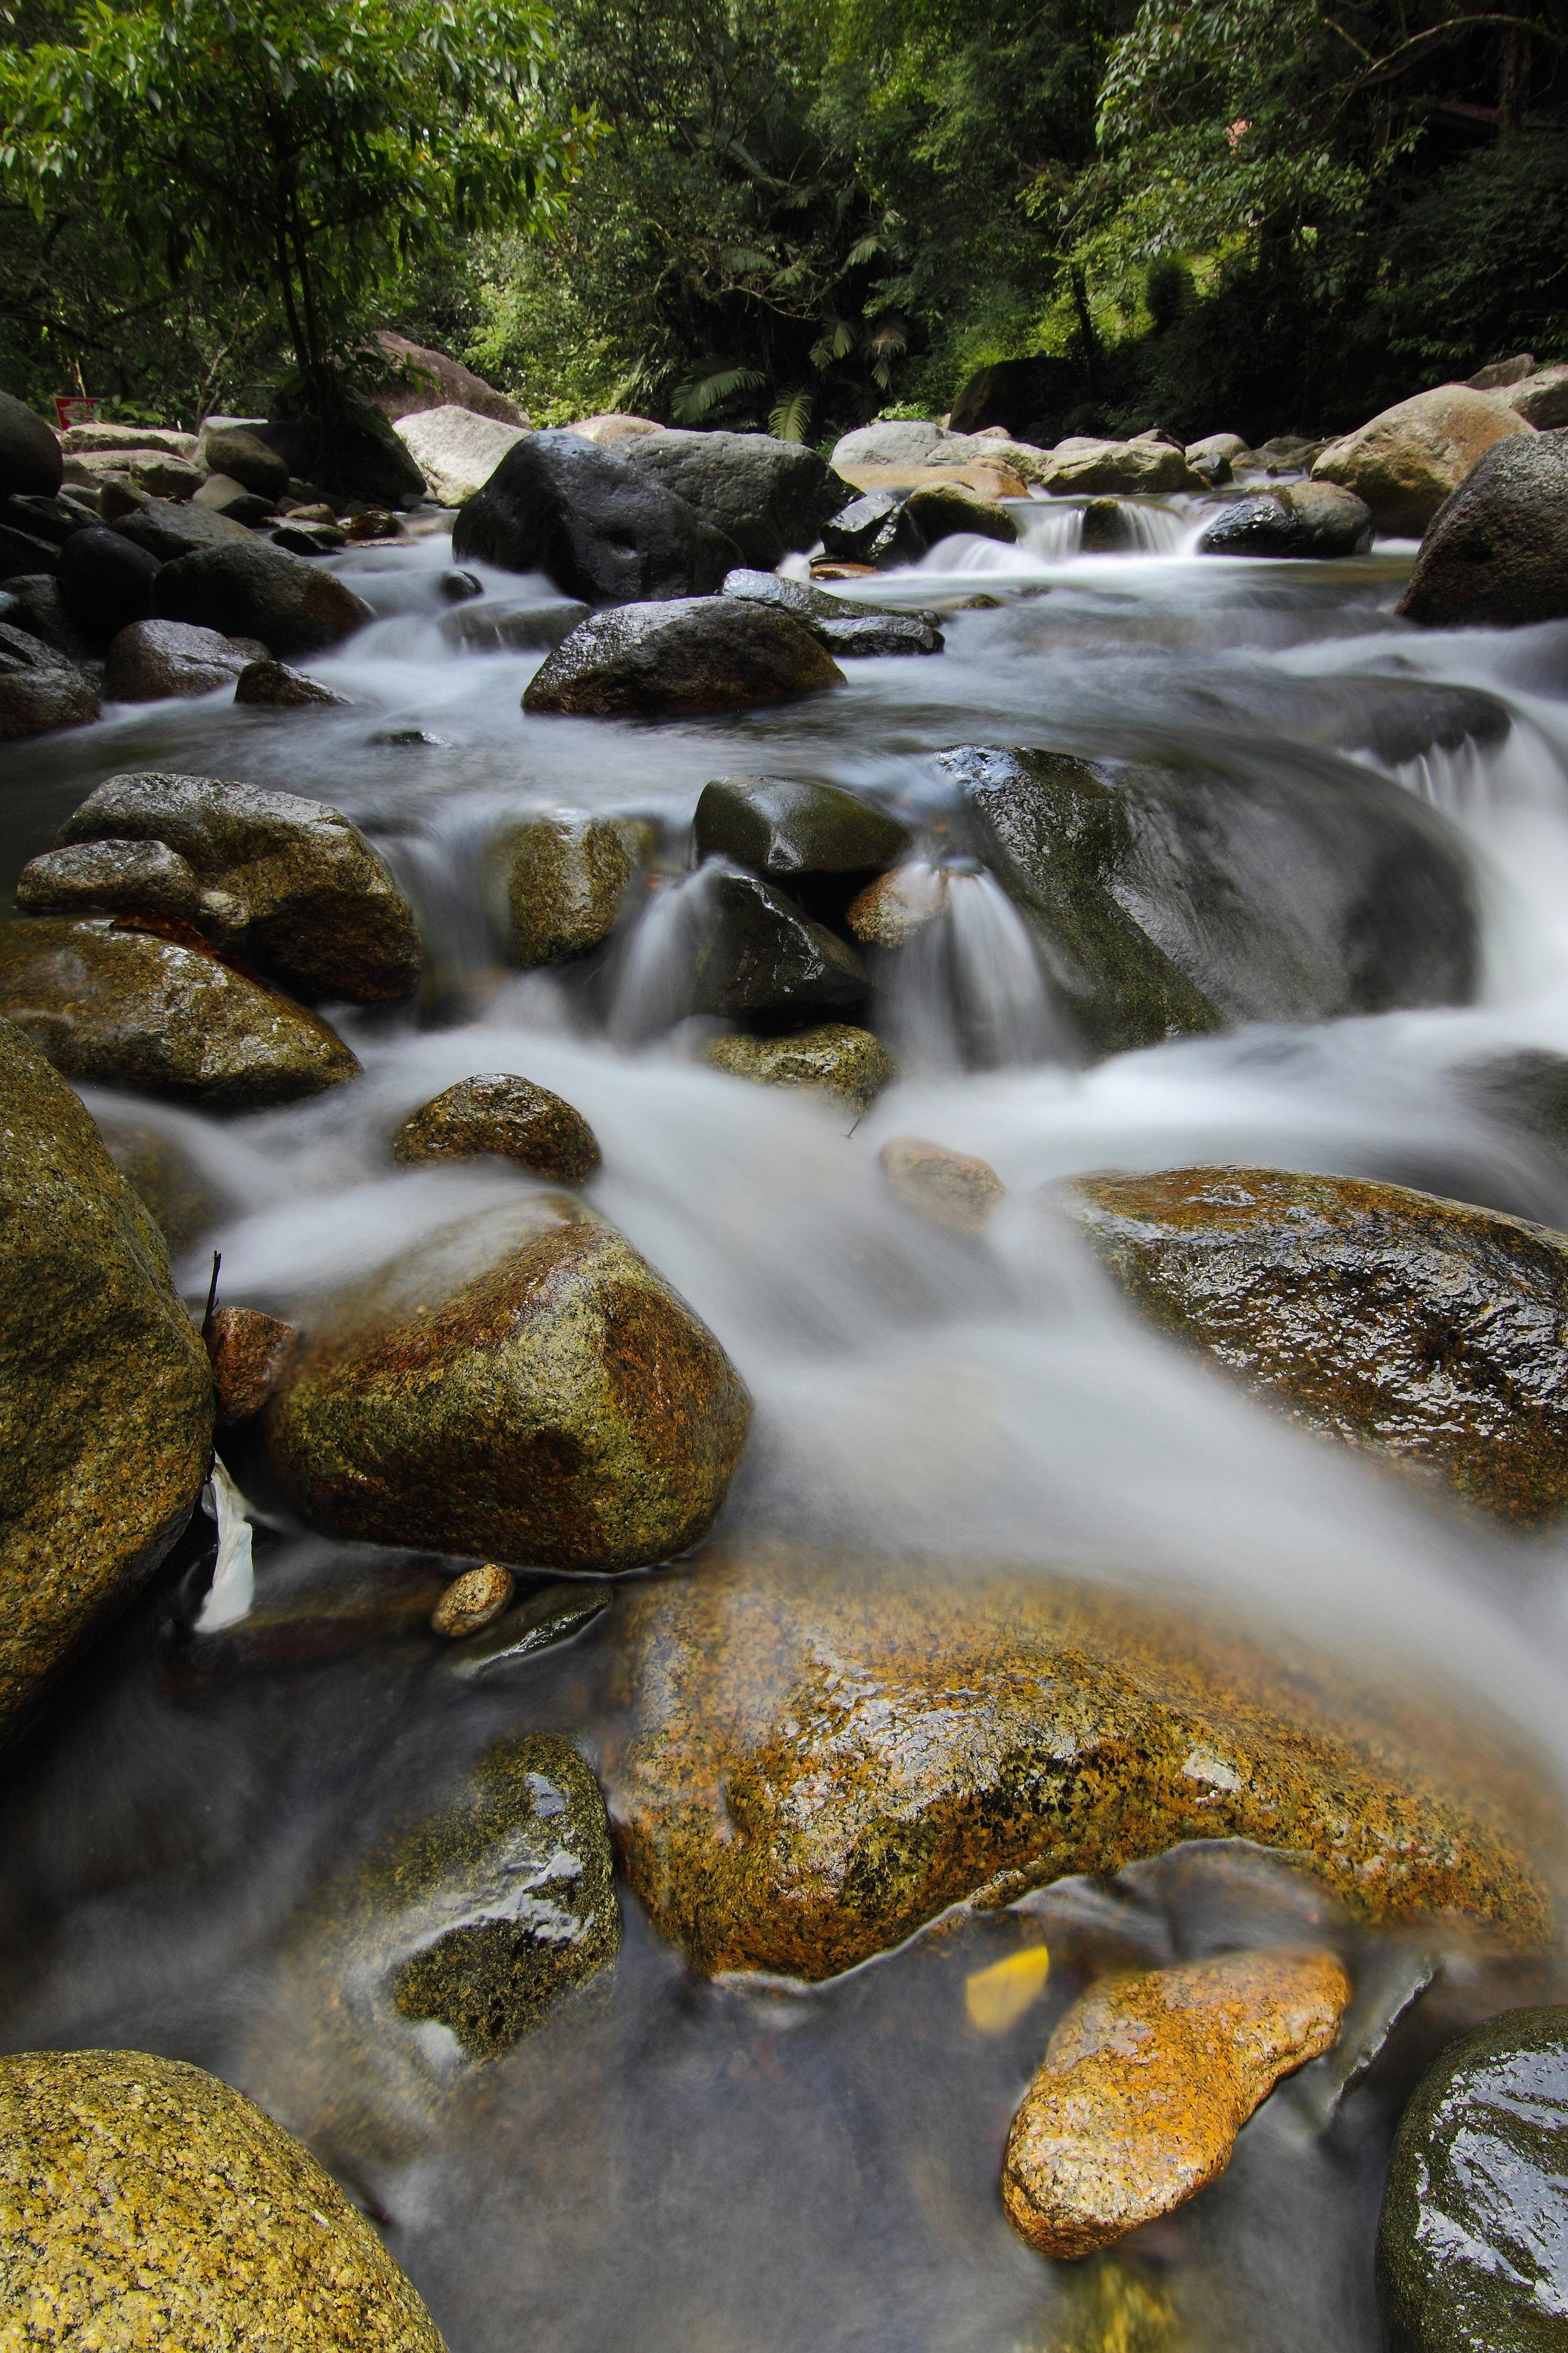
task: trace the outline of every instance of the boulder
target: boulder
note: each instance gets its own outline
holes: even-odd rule
[[[1568,429],[1505,438],[1492,445],[1429,523],[1398,611],[1406,617],[1428,627],[1521,626],[1568,617]]]
[[[63,477],[63,459],[59,442],[48,425],[30,408],[8,394],[0,391],[0,500],[16,493],[53,496],[59,490]]]
[[[843,1023],[825,1023],[785,1037],[756,1038],[742,1034],[724,1035],[709,1042],[704,1058],[716,1069],[756,1083],[812,1089],[837,1098],[863,1114],[882,1090],[899,1077],[898,1063],[870,1030]]]
[[[459,508],[487,482],[509,450],[526,435],[526,427],[449,404],[403,416],[395,428],[418,465],[432,496],[447,507]]]
[[[726,575],[722,594],[748,602],[765,605],[793,615],[837,658],[942,651],[944,641],[934,613],[886,611],[837,596],[807,583],[784,578],[775,573],[740,568]]]
[[[373,617],[371,608],[334,575],[271,543],[255,542],[247,545],[218,545],[196,551],[165,565],[154,584],[153,607],[162,617],[197,623],[233,637],[258,638],[278,657],[316,652],[336,644]]]
[[[278,1385],[300,1335],[294,1325],[254,1309],[224,1307],[214,1310],[205,1320],[203,1335],[213,1379],[219,1429],[231,1429],[255,1418]]]
[[[822,539],[826,554],[843,561],[866,563],[882,568],[912,562],[926,551],[924,536],[907,513],[907,498],[894,490],[878,489],[867,492],[840,508],[822,527]]]
[[[1449,384],[1415,396],[1374,417],[1369,423],[1323,448],[1311,464],[1311,480],[1337,483],[1358,495],[1369,508],[1377,532],[1386,535],[1419,536],[1452,491],[1464,480],[1488,448],[1506,437],[1533,430],[1502,398]]]
[[[621,1237],[566,1195],[537,1195],[470,1218],[313,1310],[310,1328],[263,1421],[269,1462],[303,1518],[327,1535],[529,1565],[617,1571],[680,1553],[703,1534],[723,1499],[751,1419],[748,1394],[713,1335]]]
[[[332,523],[318,520],[307,522],[290,520],[273,529],[269,535],[272,543],[292,554],[304,556],[321,556],[336,553],[350,543],[350,533]]]
[[[1010,2131],[1003,2175],[1003,2200],[1013,2227],[1043,2254],[1078,2260],[1182,2205],[1226,2169],[1240,2129],[1281,2076],[1322,2053],[1334,2041],[1352,1991],[1343,1966],[1331,1951],[1285,1947],[1220,1954],[1171,1968],[1101,1977],[1061,2018]]]
[[[75,533],[59,553],[60,590],[68,615],[90,645],[102,651],[123,628],[152,617],[154,584],[160,569],[160,560],[111,528],[94,525]]]
[[[1366,553],[1373,541],[1373,517],[1363,500],[1327,480],[1292,484],[1252,493],[1228,503],[1206,522],[1197,545],[1200,554],[1315,560],[1337,559]]]
[[[57,543],[0,519],[0,580],[53,571],[58,565],[59,550]]]
[[[1524,353],[1489,364],[1465,381],[1470,388],[1484,391],[1494,391],[1514,386],[1531,375],[1535,368],[1534,354]]]
[[[199,436],[175,428],[95,421],[69,427],[60,438],[60,447],[67,457],[153,450],[195,463],[198,458]]]
[[[625,1705],[605,1762],[607,1795],[627,1881],[654,1924],[703,1973],[749,1969],[816,1982],[891,1949],[956,1905],[1002,1905],[1069,1873],[1103,1875],[1194,1839],[1243,1838],[1289,1854],[1321,1878],[1360,1921],[1394,1926],[1451,1913],[1526,1949],[1551,1936],[1552,1905],[1535,1851],[1559,1852],[1563,1831],[1530,1757],[1427,1692],[1396,1695],[1385,1671],[1360,1680],[1284,1635],[1110,1586],[936,1556],[894,1565],[756,1540],[709,1549],[691,1570],[626,1592],[616,1698]]]
[[[703,786],[693,818],[693,847],[698,862],[719,855],[794,889],[816,878],[863,878],[891,866],[911,849],[913,837],[906,824],[842,787],[811,780],[741,776],[718,779]]]
[[[31,633],[0,620],[0,742],[23,738],[58,729],[89,723],[99,715],[99,691],[96,680]]]
[[[188,861],[205,889],[201,923],[223,947],[238,953],[290,989],[307,997],[376,1004],[409,996],[417,985],[421,962],[418,934],[411,905],[384,861],[355,826],[325,803],[209,778],[145,772],[111,776],[74,811],[58,837],[62,845],[110,840],[164,843]]]
[[[695,960],[692,982],[692,1009],[721,1018],[830,1014],[860,1006],[868,993],[868,976],[855,951],[826,927],[808,918],[788,896],[757,877],[718,869],[704,878],[703,933]]]
[[[255,534],[243,523],[195,501],[183,504],[155,499],[144,501],[117,519],[112,527],[118,536],[164,564],[211,547],[250,546],[257,544]]]
[[[412,456],[377,406],[340,389],[338,410],[324,429],[312,418],[296,416],[270,418],[247,429],[286,461],[291,480],[319,484],[342,498],[365,501],[377,507],[396,509],[425,495],[424,479]]]
[[[135,925],[164,919],[23,919],[0,928],[0,1016],[15,1023],[64,1075],[75,1081],[129,1088],[216,1110],[247,1110],[312,1095],[356,1075],[359,1066],[350,1050],[320,1018],[221,961],[195,933],[177,940]]]
[[[392,1135],[394,1156],[409,1165],[447,1158],[468,1159],[489,1154],[505,1156],[535,1175],[572,1187],[584,1183],[600,1165],[600,1148],[588,1124],[574,1107],[551,1092],[510,1072],[473,1076],[445,1090],[409,1116]]]
[[[275,501],[248,490],[234,477],[225,474],[209,474],[194,495],[192,503],[200,509],[215,512],[228,520],[246,526],[253,527],[265,522],[274,512]]]
[[[529,420],[517,403],[447,353],[418,345],[398,332],[382,330],[374,338],[391,366],[391,378],[374,396],[376,407],[392,423],[449,406],[523,431],[529,430]]]
[[[105,2353],[135,2353],[140,2347],[268,2348],[270,2353],[444,2353],[443,2341],[421,2300],[367,2221],[308,2151],[241,2094],[200,2068],[147,2053],[116,2050],[25,2052],[0,2059],[0,2197],[7,2224],[0,2250],[0,2299],[14,2316],[38,2316],[39,2341],[91,2345]]]
[[[563,428],[600,447],[610,447],[620,441],[644,435],[662,432],[668,429],[661,424],[629,413],[606,412],[574,421]]]
[[[1006,1188],[987,1162],[915,1137],[902,1136],[889,1140],[878,1157],[894,1196],[930,1222],[951,1231],[975,1233],[984,1231],[1005,1196]]]
[[[965,484],[926,484],[912,491],[904,507],[908,518],[931,547],[951,535],[967,533],[1012,545],[1019,534],[1014,519],[998,501],[984,497]]]
[[[207,429],[201,438],[200,457],[211,476],[228,477],[244,491],[263,498],[272,506],[286,495],[290,477],[286,461],[252,432],[240,426]]]
[[[1548,430],[1568,426],[1568,365],[1559,364],[1531,373],[1507,388],[1505,396],[1508,406],[1538,430]]]
[[[1509,2010],[1451,2040],[1421,2080],[1401,2118],[1382,2211],[1377,2250],[1378,2299],[1388,2353],[1546,2353],[1562,2333],[1564,2278],[1563,2228],[1563,2181],[1568,2170],[1568,2008],[1552,2007]]]
[[[808,550],[817,543],[824,523],[844,505],[847,487],[812,448],[763,433],[668,430],[624,439],[617,453],[642,478],[655,480],[683,501],[707,524],[728,536],[741,551],[743,564],[770,571],[789,553]]]
[[[805,628],[787,614],[740,600],[713,596],[625,605],[589,616],[547,657],[523,693],[523,708],[530,712],[615,717],[678,716],[710,711],[750,709],[799,698],[844,682],[842,671]]]
[[[13,576],[0,592],[0,622],[26,632],[77,667],[85,668],[94,658],[88,639],[70,616],[58,579],[50,574]]]
[[[195,924],[203,913],[200,881],[189,862],[161,841],[107,839],[82,842],[40,854],[23,868],[16,883],[16,906],[23,914],[137,913]]]
[[[479,559],[515,572],[543,572],[563,594],[595,605],[686,597],[715,590],[737,558],[733,543],[699,518],[682,498],[613,454],[568,431],[529,433],[510,449],[479,491],[463,506],[453,530],[453,554],[459,562]]]
[[[145,498],[182,503],[191,499],[205,479],[201,468],[183,458],[162,451],[142,448],[121,453],[93,453],[67,457],[64,463],[65,480],[92,489],[111,482],[124,484]]]
[[[1266,1170],[1213,1167],[1081,1178],[1060,1195],[1100,1263],[1161,1328],[1189,1343],[1308,1428],[1447,1482],[1462,1497],[1504,1518],[1529,1525],[1568,1504],[1568,1239],[1526,1221],[1394,1185]]]
[[[145,702],[170,697],[199,695],[234,685],[247,664],[265,657],[266,649],[255,640],[232,639],[206,628],[169,620],[145,620],[132,623],[116,634],[109,647],[103,687],[104,699],[113,702]]]
[[[6,1338],[0,1383],[7,1437],[0,1483],[0,1566],[7,1604],[0,1641],[0,1724],[9,1736],[54,1675],[145,1584],[185,1525],[206,1475],[213,1419],[210,1384],[199,1338],[172,1286],[165,1244],[75,1095],[15,1027],[0,1020],[0,1283]]]
[[[633,829],[616,820],[595,818],[585,811],[539,812],[504,828],[491,841],[486,856],[486,879],[506,930],[512,959],[525,969],[567,963],[603,944],[616,928],[629,888],[636,862]]]
[[[1054,998],[1092,1050],[1109,1052],[1247,1019],[1330,1019],[1344,1014],[1468,1001],[1476,983],[1478,947],[1468,856],[1442,821],[1399,787],[1335,768],[1301,776],[1088,764],[1050,753],[962,748],[941,757],[962,793],[972,840],[1033,928]]]
[[[1077,436],[1057,445],[1037,480],[1042,488],[1054,494],[1159,495],[1208,488],[1205,476],[1189,465],[1182,448],[1152,438],[1118,441]]]
[[[465,602],[441,618],[439,628],[445,642],[472,652],[529,651],[552,649],[586,617],[591,608],[577,600],[555,599],[510,604],[488,600],[479,606]]]
[[[297,669],[271,659],[249,659],[239,672],[235,688],[235,702],[243,705],[284,709],[351,707],[351,699]]]
[[[64,497],[16,493],[0,502],[0,524],[58,549],[70,536],[97,520],[91,512],[68,502]]]
[[[967,433],[954,433],[931,420],[883,420],[852,430],[836,443],[830,462],[834,470],[887,466],[924,468],[946,462],[963,466],[984,453]]]
[[[1189,465],[1214,484],[1229,481],[1235,465],[1251,456],[1248,443],[1234,433],[1217,433],[1187,445],[1184,452]]]

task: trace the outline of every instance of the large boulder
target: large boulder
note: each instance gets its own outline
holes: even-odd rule
[[[1530,372],[1510,385],[1503,393],[1507,405],[1538,430],[1543,431],[1568,426],[1568,364],[1558,364]]]
[[[735,542],[746,565],[771,570],[789,553],[808,550],[818,542],[824,523],[844,505],[848,488],[812,448],[761,433],[670,431],[627,439],[618,451],[629,467],[679,496],[700,519]]]
[[[726,871],[721,866],[702,878],[701,931],[692,975],[692,1009],[719,1018],[827,1015],[861,1006],[869,990],[868,976],[857,952],[833,932],[809,917],[783,892],[752,874]]]
[[[887,466],[907,466],[921,469],[944,464],[964,465],[982,456],[984,448],[964,433],[954,433],[931,420],[885,420],[855,429],[838,439],[832,453],[832,468],[837,470]]]
[[[247,429],[286,461],[290,478],[320,486],[344,497],[363,500],[381,508],[397,508],[422,498],[426,485],[416,461],[378,407],[354,395],[341,392],[336,413],[324,427],[311,417],[294,416],[272,418]]]
[[[1401,2119],[1382,2211],[1378,2242],[1378,2297],[1388,2353],[1549,2353],[1563,2335],[1564,2308],[1563,2184],[1568,2173],[1568,2008],[1510,2010],[1450,2041],[1419,2083]]]
[[[749,709],[795,699],[844,683],[842,671],[803,624],[784,612],[748,601],[712,596],[625,605],[590,615],[547,657],[523,693],[523,708],[530,712],[615,717],[678,716],[711,711]]]
[[[612,453],[567,430],[528,434],[509,450],[479,492],[464,505],[453,530],[453,552],[459,561],[479,559],[515,572],[543,572],[562,593],[595,606],[684,597],[716,591],[738,556],[733,543],[699,517],[680,496]]]
[[[65,456],[155,450],[194,462],[197,458],[200,436],[176,428],[95,421],[68,427],[59,440]]]
[[[1313,560],[1337,559],[1363,554],[1372,546],[1373,514],[1361,498],[1331,482],[1292,484],[1255,492],[1231,501],[1206,522],[1198,543],[1199,554]]]
[[[1311,480],[1340,484],[1365,501],[1379,533],[1419,537],[1445,501],[1494,443],[1510,436],[1529,434],[1533,428],[1500,397],[1448,384],[1401,402],[1321,451],[1311,466]]]
[[[153,616],[154,586],[162,560],[108,527],[95,525],[76,533],[60,551],[58,561],[60,590],[67,611],[89,643],[102,652],[121,629]]]
[[[710,1550],[697,1567],[627,1595],[619,1695],[626,1706],[605,1765],[606,1789],[628,1881],[654,1923],[704,1973],[748,1969],[818,1981],[890,1949],[955,1905],[1000,1905],[1066,1874],[1105,1874],[1191,1840],[1239,1837],[1292,1854],[1317,1873],[1363,1922],[1395,1925],[1450,1914],[1527,1948],[1551,1935],[1552,1905],[1535,1849],[1558,1852],[1563,1832],[1529,1759],[1420,1692],[1395,1698],[1385,1674],[1360,1681],[1287,1638],[1041,1570],[1004,1572],[940,1557],[895,1566],[772,1545]]]
[[[614,931],[626,900],[635,864],[635,830],[629,824],[576,810],[538,811],[502,828],[488,846],[484,872],[514,961],[525,969],[569,963],[603,944]]]
[[[256,534],[244,524],[200,502],[179,503],[152,498],[118,518],[111,526],[116,535],[150,554],[162,565],[204,549],[220,546],[248,546],[257,544]]]
[[[1077,436],[1055,446],[1047,464],[1036,477],[1039,486],[1055,494],[1163,494],[1207,489],[1206,478],[1188,464],[1183,448],[1152,438],[1119,441]]]
[[[1083,763],[1060,754],[963,747],[941,759],[961,791],[972,841],[1019,906],[1036,934],[1054,997],[1092,1050],[1110,1052],[1241,1020],[1312,1018],[1468,1000],[1475,987],[1479,948],[1467,856],[1440,819],[1399,788],[1363,774],[1327,770],[1302,776]]]
[[[57,1672],[143,1585],[184,1527],[205,1478],[212,1430],[211,1384],[200,1339],[171,1284],[165,1243],[75,1095],[15,1027],[0,1019],[0,1413],[6,1435],[0,1457],[0,1567],[6,1603],[0,1636],[0,1728],[8,1735]]]
[[[289,475],[286,460],[243,426],[207,429],[201,438],[201,459],[210,476],[227,477],[245,491],[264,499],[272,506],[287,495]]]
[[[1490,448],[1432,519],[1398,610],[1412,620],[1432,627],[1521,626],[1568,617],[1568,429],[1501,438]]]
[[[216,629],[228,637],[259,638],[277,657],[315,653],[339,642],[373,617],[371,608],[337,576],[307,559],[262,541],[245,545],[215,545],[166,563],[154,583],[153,604],[158,616]]]
[[[63,1074],[76,1081],[135,1089],[216,1110],[246,1110],[313,1095],[356,1074],[356,1058],[323,1020],[263,984],[226,964],[191,932],[188,942],[139,926],[160,919],[20,919],[0,929],[0,1015],[17,1025]]]
[[[118,2050],[23,2052],[0,2059],[0,2301],[36,2344],[90,2345],[103,2353],[138,2353],[142,2347],[269,2348],[269,2353],[445,2353],[443,2341],[420,2298],[364,2218],[307,2150],[242,2094],[201,2068],[142,2052]]]
[[[91,722],[99,714],[99,689],[95,678],[33,634],[0,620],[0,743]]]
[[[1268,1170],[1199,1166],[1145,1176],[1082,1177],[1060,1195],[1101,1263],[1159,1327],[1188,1342],[1309,1428],[1448,1482],[1460,1495],[1505,1518],[1529,1524],[1558,1513],[1568,1500],[1568,1239],[1526,1221],[1394,1185]]]
[[[12,576],[0,590],[0,622],[26,632],[80,668],[93,659],[92,649],[68,609],[58,576],[47,574]]]
[[[105,699],[113,702],[141,702],[203,694],[233,686],[247,665],[266,656],[258,640],[232,639],[206,628],[168,620],[144,620],[131,624],[117,633],[109,646],[103,689]]]
[[[59,441],[44,419],[13,396],[0,391],[0,500],[16,493],[53,496],[61,487],[64,461]]]
[[[702,1535],[722,1501],[746,1435],[751,1400],[715,1337],[622,1238],[566,1195],[539,1195],[470,1219],[320,1306],[263,1422],[269,1463],[303,1517],[328,1535],[527,1565],[616,1571],[680,1553]]]
[[[152,772],[132,772],[110,776],[70,815],[58,838],[61,845],[106,841],[163,843],[188,862],[205,893],[195,920],[220,946],[237,953],[303,997],[375,1004],[409,996],[417,985],[422,961],[413,908],[385,862],[356,827],[326,803],[216,779]]]
[[[484,486],[510,448],[526,435],[527,427],[450,404],[403,416],[395,428],[420,468],[432,496],[447,507],[460,507]]]
[[[516,402],[446,353],[419,345],[399,332],[381,330],[374,337],[390,365],[390,378],[373,396],[377,409],[393,423],[453,405],[466,411],[526,431],[529,420]]]

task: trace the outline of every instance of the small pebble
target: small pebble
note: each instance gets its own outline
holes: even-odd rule
[[[515,1577],[505,1566],[490,1563],[464,1571],[444,1592],[430,1619],[432,1631],[444,1638],[457,1640],[480,1632],[494,1622],[510,1607],[515,1592]]]
[[[219,1308],[208,1319],[204,1335],[213,1377],[219,1425],[227,1429],[256,1416],[277,1386],[300,1335],[294,1325],[252,1308]]]

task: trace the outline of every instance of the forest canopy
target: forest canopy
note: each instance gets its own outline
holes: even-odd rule
[[[1046,417],[1121,430],[1329,430],[1409,391],[1519,349],[1568,355],[1568,0],[1517,9],[1430,0],[499,0],[20,1],[0,11],[0,381],[37,400],[81,382],[137,420],[258,406],[289,379],[367,369],[370,330],[387,326],[464,357],[546,423],[615,406],[677,423],[760,427],[816,443],[878,413],[942,414],[976,370],[1009,363]]]

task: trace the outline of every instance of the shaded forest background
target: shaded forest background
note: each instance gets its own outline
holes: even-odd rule
[[[453,352],[520,399],[537,425],[619,407],[678,424],[763,427],[819,444],[875,415],[944,413],[976,369],[1030,360],[1027,400],[1056,429],[1326,431],[1516,349],[1568,357],[1568,2],[1519,12],[1423,0],[1339,7],[1311,0],[574,0],[493,22],[455,67],[466,15],[374,3],[384,59],[421,37],[420,81],[405,75],[368,136],[326,130],[304,234],[342,248],[322,349],[352,375],[365,332],[383,325]],[[225,93],[239,87],[225,47],[288,15],[289,40],[360,38],[359,0],[298,0],[230,18],[153,5],[164,62],[124,81],[112,136],[70,147],[76,116],[59,108],[43,169],[37,60],[105,36],[69,9],[31,0],[0,14],[0,384],[37,401],[81,383],[133,421],[192,421],[207,408],[268,413],[301,354],[275,286],[221,221],[243,205],[247,144],[266,136]],[[230,176],[205,234],[184,233],[179,176],[205,138]],[[135,170],[139,130],[170,129],[182,103],[191,119],[156,185]],[[479,108],[486,140],[444,174],[429,163]],[[422,145],[408,128],[434,88]]]

